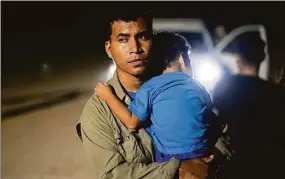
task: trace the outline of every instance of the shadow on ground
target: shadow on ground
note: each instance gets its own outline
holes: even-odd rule
[[[6,99],[2,99],[2,106],[1,113],[2,121],[8,119],[8,118],[20,115],[36,110],[46,108],[62,103],[67,102],[76,98],[82,93],[78,90],[74,90],[70,91],[63,91],[47,93],[32,95],[15,97]]]

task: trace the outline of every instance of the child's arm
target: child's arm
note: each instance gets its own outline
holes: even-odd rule
[[[95,88],[95,95],[96,95],[100,98],[106,101],[113,113],[118,117],[121,122],[125,124],[128,128],[133,129],[134,129],[139,125],[140,121],[139,119],[128,110],[127,106],[124,105],[116,95],[114,95],[111,88],[108,84],[104,83],[98,83]]]

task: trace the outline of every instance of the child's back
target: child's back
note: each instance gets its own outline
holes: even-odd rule
[[[151,79],[142,86],[138,91],[136,95],[136,98],[129,107],[130,111],[143,121],[151,118],[152,124],[149,130],[154,140],[156,148],[163,154],[180,154],[191,153],[193,158],[201,157],[205,156],[208,151],[208,139],[206,136],[211,119],[206,117],[208,112],[211,111],[212,107],[210,96],[204,88],[196,81],[184,73],[182,72],[170,72],[158,76]]]

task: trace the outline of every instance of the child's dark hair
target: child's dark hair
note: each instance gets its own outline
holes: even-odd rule
[[[189,53],[191,49],[190,45],[186,39],[185,37],[176,33],[168,32],[158,32],[153,35],[153,46],[152,51],[154,60],[159,62],[164,66],[164,70],[167,66],[169,66],[170,62],[177,60],[177,58],[181,55],[183,56],[184,62],[186,66],[190,66],[190,64]]]
[[[148,30],[149,36],[150,38],[152,34],[152,20],[151,11],[149,8],[139,7],[141,8],[135,7],[130,8],[128,5],[127,10],[119,9],[121,10],[114,10],[109,16],[105,27],[106,29],[105,34],[106,32],[105,39],[109,41],[112,33],[112,24],[116,21],[121,20],[125,22],[133,21],[137,21],[138,18],[143,18],[146,24]],[[135,6],[135,5],[136,4],[132,5]]]

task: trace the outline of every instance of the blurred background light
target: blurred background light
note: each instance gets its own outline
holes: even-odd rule
[[[222,69],[218,63],[213,60],[207,59],[203,60],[199,60],[200,62],[201,63],[197,64],[194,70],[194,78],[200,82],[210,91],[214,88],[216,83],[220,80],[222,72]]]
[[[116,69],[116,66],[114,62],[113,62],[109,65],[107,73],[107,79],[113,78],[112,77]]]

